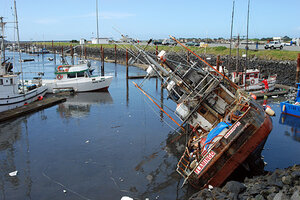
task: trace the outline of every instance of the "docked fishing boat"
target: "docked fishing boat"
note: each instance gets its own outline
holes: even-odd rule
[[[2,52],[1,50],[0,69],[0,112],[16,108],[27,104],[37,100],[41,97],[45,95],[47,88],[41,84],[41,82],[36,81],[29,85],[24,81],[19,82],[19,74],[13,73],[13,64],[7,61],[10,59],[5,59],[5,52],[4,37],[2,33],[1,37],[2,39],[1,46]],[[5,23],[2,17],[0,17],[0,25],[3,33],[4,33],[4,27]],[[22,67],[21,63],[20,64]]]
[[[298,117],[300,117],[300,83],[297,83],[297,95],[295,99],[296,100],[290,101],[291,100],[285,101],[280,103],[281,111],[282,113]]]
[[[82,63],[84,64],[70,65],[67,64],[58,66],[55,73],[56,79],[46,79],[42,80],[42,83],[45,84],[48,90],[48,93],[55,93],[63,91],[85,92],[98,91],[107,91],[111,83],[113,76],[95,76],[91,74],[93,70],[89,67],[87,63]]]
[[[266,90],[271,91],[275,90],[276,78],[277,80],[277,75],[273,75],[263,78],[261,77],[260,70],[258,69],[248,69],[247,68],[246,73],[240,72],[232,72],[230,76],[232,81],[238,85],[238,86],[246,91],[251,92],[261,92]]]
[[[228,77],[230,78],[230,80],[240,87],[242,89],[248,92],[256,93],[268,91],[269,92],[275,90],[275,86],[277,78],[276,74],[268,76],[262,76],[259,69],[247,69],[246,72],[236,72],[236,71],[229,73],[225,66],[213,66],[214,68],[223,73]],[[208,70],[212,73],[215,73],[214,70],[209,67],[206,67],[206,70]]]
[[[168,55],[165,51],[161,51],[158,56],[152,55],[137,47],[139,54],[143,54],[145,62],[149,63],[149,68],[147,69],[148,77],[156,73],[162,80],[170,98],[177,104],[175,112],[182,122],[180,127],[186,135],[188,139],[184,152],[177,165],[177,171],[184,179],[184,184],[187,182],[196,188],[208,187],[209,185],[216,186],[220,186],[237,168],[242,167],[250,172],[257,170],[258,165],[265,167],[261,158],[261,152],[265,142],[272,128],[272,123],[270,118],[265,112],[262,106],[258,105],[249,95],[227,77],[210,65],[204,60],[173,37],[170,37],[216,72],[212,73],[196,62],[188,63],[178,62],[168,59]],[[145,94],[141,87],[136,84],[137,87]]]

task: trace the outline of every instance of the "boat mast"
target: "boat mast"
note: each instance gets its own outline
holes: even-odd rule
[[[245,74],[246,72],[246,71],[248,63],[248,47],[249,49],[248,43],[248,39],[249,25],[249,18],[250,4],[250,0],[248,0],[248,7],[247,22],[247,29],[246,44],[246,55],[245,70]]]
[[[17,39],[18,49],[19,55],[20,69],[22,80],[22,90],[23,94],[25,94],[24,87],[23,71],[22,67],[21,56],[20,42],[19,35],[18,23],[17,12],[16,5],[16,1],[14,0],[14,4],[15,16],[15,22],[17,33]]]
[[[5,54],[4,39],[4,29],[5,23],[3,21],[3,17],[0,17],[0,22],[2,35],[0,36],[1,38],[1,50],[0,59],[0,63],[2,66],[2,62],[6,61],[5,60]]]
[[[229,65],[228,68],[231,64],[231,57],[232,43],[232,39],[233,25],[234,14],[235,0],[233,0],[232,16],[231,25],[231,30],[230,41],[230,45],[229,60]]]
[[[99,44],[99,33],[98,20],[98,0],[96,0],[96,16],[97,30],[97,44]]]

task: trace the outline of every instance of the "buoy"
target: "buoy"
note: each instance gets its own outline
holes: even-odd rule
[[[256,95],[252,93],[250,93],[251,97],[255,100],[257,99]]]
[[[265,111],[269,116],[274,116],[275,114],[274,110],[272,110],[270,106],[267,105]]]
[[[27,101],[26,103],[25,101],[24,105],[28,105]]]
[[[38,96],[37,100],[41,101],[42,99],[43,101],[43,96]]]
[[[284,105],[283,104],[282,111],[285,112],[285,110],[286,106]]]

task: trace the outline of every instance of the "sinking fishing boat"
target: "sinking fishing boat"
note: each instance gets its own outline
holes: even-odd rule
[[[81,64],[73,65],[66,65],[68,64],[58,66],[55,73],[56,77],[55,79],[42,79],[42,83],[46,85],[48,93],[56,93],[64,91],[84,92],[101,91],[107,91],[109,87],[113,77],[111,76],[96,76],[92,75],[92,71],[90,67],[85,63]]]
[[[261,152],[265,142],[272,128],[272,123],[270,118],[265,112],[262,106],[258,105],[250,96],[227,77],[210,65],[187,47],[171,36],[171,38],[203,62],[215,72],[212,73],[196,62],[189,62],[186,64],[168,59],[168,55],[165,51],[161,51],[157,56],[151,55],[140,48],[136,47],[140,54],[144,55],[144,60],[149,64],[149,68],[147,69],[148,77],[156,73],[164,82],[163,86],[168,92],[169,97],[177,104],[175,114],[179,117],[182,122],[180,126],[184,131],[188,139],[185,150],[177,165],[177,171],[184,179],[184,184],[187,182],[196,188],[208,187],[209,185],[216,186],[220,186],[238,167],[242,167],[249,171],[258,171],[258,166],[263,168],[264,164],[261,158]],[[136,85],[145,94],[141,87]]]
[[[300,83],[297,83],[297,95],[295,99],[296,100],[291,100],[285,101],[280,103],[281,111],[284,115],[285,114],[291,115],[296,117],[300,117]]]

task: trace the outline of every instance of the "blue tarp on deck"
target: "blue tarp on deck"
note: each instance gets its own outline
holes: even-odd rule
[[[207,149],[209,145],[209,144],[206,143],[208,143],[216,136],[220,134],[223,130],[225,128],[227,128],[233,124],[228,123],[228,124],[224,122],[220,122],[215,128],[211,130],[206,139],[205,144],[208,144],[206,145],[205,145],[205,149]]]

